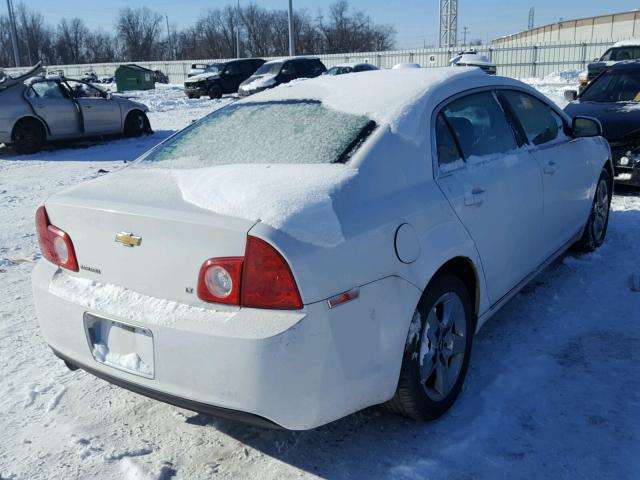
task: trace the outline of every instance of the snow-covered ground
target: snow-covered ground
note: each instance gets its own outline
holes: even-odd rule
[[[295,432],[263,430],[199,415],[135,395],[82,372],[70,372],[51,353],[40,337],[31,298],[30,273],[39,255],[34,230],[34,208],[56,190],[117,169],[181,127],[232,100],[186,100],[177,86],[162,86],[156,91],[137,94],[151,107],[150,119],[156,134],[138,139],[122,139],[48,150],[36,155],[19,157],[0,146],[0,432],[0,479],[100,479],[317,478],[468,479],[481,478],[640,479],[640,293],[630,290],[631,276],[640,274],[640,190],[622,189],[614,199],[607,243],[591,255],[569,254],[554,264],[506,306],[482,329],[475,343],[471,367],[463,393],[451,411],[438,421],[421,425],[372,408],[313,431]],[[529,82],[561,104],[566,81],[559,77]]]

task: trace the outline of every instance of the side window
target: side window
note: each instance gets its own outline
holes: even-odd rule
[[[33,99],[38,98],[38,96],[36,92],[34,91],[33,87],[31,87],[27,90],[26,94],[27,98]]]
[[[462,161],[462,157],[452,133],[449,127],[444,119],[442,114],[438,114],[436,121],[436,141],[438,161],[440,167],[450,165],[457,161]]]
[[[282,74],[289,75],[292,79],[297,78],[297,71],[295,63],[290,61],[291,62],[286,62],[283,66],[281,72]]]
[[[442,112],[451,128],[462,150],[465,160],[471,157],[503,153],[507,152],[516,148],[516,142],[511,127],[507,121],[504,113],[491,92],[484,92],[470,95],[454,101],[445,107]]]
[[[535,145],[540,145],[554,140],[563,134],[564,126],[562,119],[550,106],[538,99],[530,95],[521,92],[511,91],[505,91],[500,93],[506,100],[522,126],[525,134],[529,142]]]
[[[246,76],[250,75],[258,68],[256,67],[254,68],[255,63],[251,62],[243,62],[239,64],[240,66],[241,73]]]
[[[56,82],[50,81],[46,81],[44,82],[37,82],[32,85],[32,88],[38,97],[43,98],[54,98],[58,99],[62,98],[66,98],[59,86]]]
[[[237,75],[240,73],[240,69],[238,64],[236,63],[232,63],[227,66],[225,70],[225,73],[229,75]]]

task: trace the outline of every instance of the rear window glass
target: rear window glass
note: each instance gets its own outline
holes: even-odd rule
[[[611,49],[605,53],[601,59],[603,61],[620,61],[629,60],[640,59],[640,46],[631,46],[627,47],[619,47]]]
[[[284,101],[235,104],[219,110],[178,134],[142,160],[141,165],[153,164],[161,168],[197,168],[229,164],[304,164],[345,162],[365,140],[375,127],[375,123],[366,117],[348,114],[326,108],[318,101]]]

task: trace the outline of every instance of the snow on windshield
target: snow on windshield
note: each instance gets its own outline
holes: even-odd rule
[[[148,169],[151,165],[168,169],[199,168],[230,164],[306,164],[335,163],[347,152],[363,130],[371,123],[369,118],[341,112],[326,108],[319,102],[302,100],[235,104],[215,112],[190,128],[185,130],[143,159],[140,165]]]

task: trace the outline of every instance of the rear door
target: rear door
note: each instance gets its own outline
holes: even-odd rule
[[[546,234],[547,257],[563,246],[584,226],[591,204],[591,192],[593,181],[593,155],[590,151],[590,138],[574,138],[566,134],[568,127],[553,107],[539,99],[522,91],[504,90],[499,93],[502,102],[506,101],[519,123],[528,142],[527,148],[539,164],[543,172],[544,184],[544,221]]]
[[[81,124],[79,108],[66,90],[62,88],[58,82],[46,80],[48,81],[36,82],[28,89],[26,96],[37,115],[44,119],[50,130],[52,137],[77,135],[81,133]]]
[[[67,81],[68,84],[81,110],[85,133],[90,134],[104,134],[117,133],[121,131],[123,127],[121,110],[118,101],[111,97],[107,97],[103,92],[92,86],[83,82]]]
[[[476,244],[481,259],[491,304],[496,303],[543,261],[543,192],[540,166],[527,151],[518,147],[513,130],[492,91],[483,91],[455,99],[440,109],[435,121],[435,137],[437,162],[437,182],[459,218]]]
[[[241,68],[239,62],[229,63],[225,68],[224,71],[220,78],[222,83],[223,89],[223,93],[236,93],[242,80]]]

